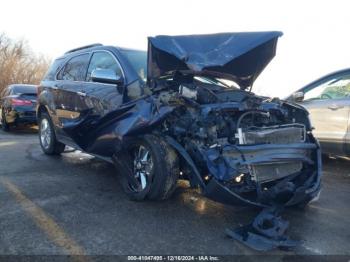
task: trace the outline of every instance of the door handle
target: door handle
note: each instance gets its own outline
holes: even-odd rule
[[[58,86],[54,85],[51,87],[53,90],[57,90],[58,88]]]
[[[339,106],[334,104],[327,107],[330,108],[328,109],[335,110],[340,109],[344,107],[345,106]]]
[[[81,96],[86,96],[86,93],[83,91],[78,91],[77,94]]]

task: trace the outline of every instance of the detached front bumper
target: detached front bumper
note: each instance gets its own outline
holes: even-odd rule
[[[317,196],[321,187],[320,183],[322,174],[321,151],[318,143],[315,139],[315,143],[274,144],[254,145],[230,146],[225,147],[220,153],[214,150],[209,150],[206,152],[208,168],[212,177],[205,185],[204,192],[207,197],[222,203],[234,205],[252,205],[262,207],[277,205],[290,206],[308,202]],[[246,197],[246,194],[237,192],[229,186],[227,182],[239,174],[239,171],[242,166],[248,167],[254,165],[281,163],[292,163],[296,161],[302,163],[303,167],[300,171],[271,180],[267,182],[255,181],[256,185],[256,197]],[[280,164],[282,168],[284,164]],[[236,185],[236,189],[240,187]]]

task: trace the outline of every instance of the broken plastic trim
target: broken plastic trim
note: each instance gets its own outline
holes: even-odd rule
[[[289,222],[282,219],[280,215],[283,209],[279,207],[275,207],[273,208],[266,208],[261,211],[251,224],[234,229],[226,229],[226,234],[230,237],[251,248],[260,251],[268,251],[276,248],[280,248],[284,249],[293,247],[297,246],[300,242],[290,239],[285,233],[289,225]]]

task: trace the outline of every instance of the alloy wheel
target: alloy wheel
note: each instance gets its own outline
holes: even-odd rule
[[[152,157],[150,151],[146,148],[144,146],[140,145],[133,150],[134,161],[133,162],[133,174],[138,184],[137,189],[132,186],[131,186],[133,190],[139,192],[145,189],[147,185],[150,181],[151,173],[153,169],[153,162]]]
[[[50,147],[51,141],[51,127],[47,119],[45,118],[44,117],[41,121],[40,126],[40,139],[42,146],[46,149],[48,149]]]

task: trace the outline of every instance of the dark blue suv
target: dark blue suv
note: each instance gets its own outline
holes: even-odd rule
[[[39,121],[39,137],[42,150],[47,154],[61,154],[67,145],[114,163],[121,176],[123,188],[130,198],[137,200],[150,199],[167,199],[175,189],[178,178],[187,179],[192,187],[199,187],[205,195],[215,200],[231,204],[245,204],[263,207],[268,206],[306,204],[317,195],[320,189],[320,152],[317,140],[313,137],[307,111],[302,107],[292,103],[258,96],[251,92],[252,84],[273,57],[280,32],[258,32],[254,33],[229,33],[209,35],[175,36],[164,36],[150,37],[147,52],[97,44],[71,50],[55,60],[39,87],[37,114]]]

